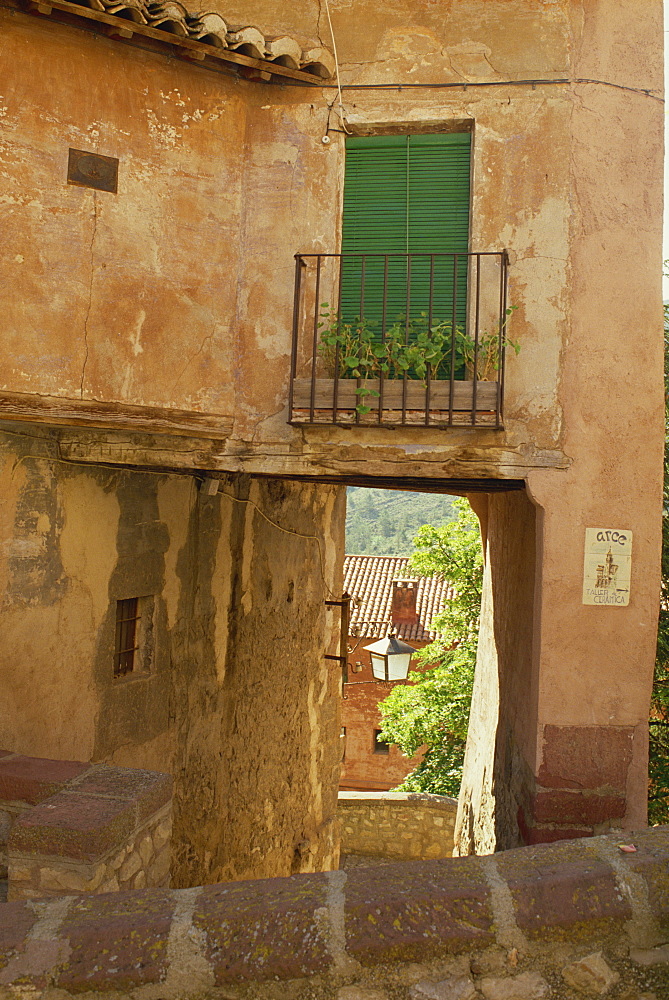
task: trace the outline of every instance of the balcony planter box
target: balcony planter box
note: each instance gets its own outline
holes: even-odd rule
[[[498,382],[486,381],[431,381],[428,386],[423,381],[386,379],[381,384],[379,380],[317,378],[313,381],[309,378],[295,378],[293,382],[292,423],[387,424],[443,425],[452,423],[465,426],[473,424],[472,415],[477,425],[496,426],[500,386]],[[372,390],[380,395],[361,395],[355,391],[359,386]],[[356,406],[361,402],[370,408],[370,413],[362,414],[356,413]],[[378,421],[380,406],[382,420]]]
[[[437,250],[412,253],[372,252],[296,254],[288,421],[293,424],[459,427],[503,428],[504,353],[506,338],[508,253],[504,251]],[[440,374],[451,369],[460,377],[431,379],[427,386],[420,376],[429,372]],[[378,377],[382,370],[395,377],[405,370],[415,378]],[[379,394],[355,392],[365,387]],[[396,281],[399,272],[407,276],[405,281]]]

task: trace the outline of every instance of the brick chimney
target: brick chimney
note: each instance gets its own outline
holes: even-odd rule
[[[415,581],[401,580],[393,580],[392,587],[391,621],[393,625],[414,624],[418,622],[416,603],[417,585]]]

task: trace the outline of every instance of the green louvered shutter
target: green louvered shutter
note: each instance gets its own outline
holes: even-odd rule
[[[467,251],[469,246],[470,180],[470,133],[452,133],[408,136],[408,156],[409,252]],[[463,325],[466,314],[466,292],[467,258],[461,257],[455,269],[453,258],[435,260],[433,315],[441,319],[451,319],[453,309],[453,291],[455,274],[457,295],[455,306],[457,322]],[[427,311],[429,303],[429,261],[418,259],[412,263],[411,313],[414,317],[420,311]]]
[[[352,137],[347,139],[342,248],[342,253],[447,252],[468,251],[470,188],[470,133],[449,133],[407,136]],[[363,266],[359,260],[345,260],[343,267],[342,296],[342,316],[349,320],[361,315],[381,329],[385,261],[369,257]],[[407,281],[407,259],[389,258],[386,321],[390,323],[406,313],[408,287],[410,318],[429,312],[430,261],[413,259],[411,263],[411,281]],[[435,260],[432,314],[434,319],[451,319],[453,311],[454,266],[452,258],[441,260]],[[458,323],[464,322],[466,307],[466,260],[458,259],[455,310]]]
[[[407,136],[376,136],[365,138],[348,138],[346,142],[346,173],[345,177],[342,252],[387,253],[394,251],[406,252],[408,235],[407,164]],[[363,314],[372,321],[380,324],[384,281],[384,264],[382,259],[367,258],[363,272],[362,263],[354,260],[344,261],[342,296],[342,313],[347,320]],[[387,316],[389,323],[404,309],[406,282],[406,261],[392,258],[389,262]]]

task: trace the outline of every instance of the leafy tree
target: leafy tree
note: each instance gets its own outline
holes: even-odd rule
[[[669,304],[664,305],[665,364],[664,368],[665,386],[665,436],[663,526],[662,539],[662,566],[661,599],[653,692],[649,725],[649,795],[648,799],[649,821],[653,823],[669,823]]]
[[[393,536],[394,532],[393,526],[387,511],[382,511],[378,523],[379,530],[384,539]]]
[[[442,613],[433,620],[433,626],[440,636],[416,655],[415,662],[429,669],[413,673],[414,685],[397,686],[379,706],[382,717],[381,740],[397,744],[405,755],[412,756],[424,745],[427,749],[421,762],[398,788],[404,791],[420,791],[457,796],[461,781],[477,646],[481,599],[483,563],[478,522],[466,500],[454,500],[456,519],[441,527],[427,525],[420,528],[414,542],[415,550],[411,559],[411,568],[423,574],[441,574],[453,585],[454,593]]]

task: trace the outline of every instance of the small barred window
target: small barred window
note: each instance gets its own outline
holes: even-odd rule
[[[135,667],[135,660],[138,647],[139,622],[140,618],[138,597],[116,601],[116,627],[113,677],[117,678],[131,673]]]

